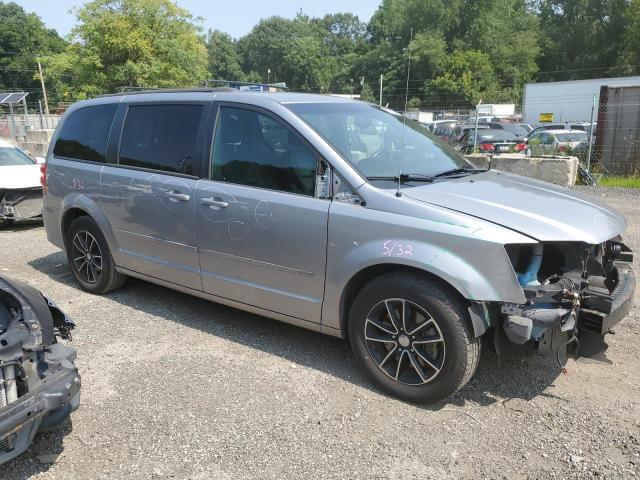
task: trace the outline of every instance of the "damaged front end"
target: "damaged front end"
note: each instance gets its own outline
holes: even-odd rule
[[[507,245],[506,248],[527,301],[520,305],[502,304],[498,313],[499,327],[495,329],[496,348],[500,354],[523,355],[535,353],[555,356],[561,365],[565,364],[564,356],[585,357],[606,361],[603,355],[607,347],[603,337],[631,310],[636,281],[632,266],[633,254],[621,241],[620,236],[601,244],[591,245],[580,242],[548,242],[529,245]]]
[[[0,220],[8,221],[32,219],[42,217],[43,197],[42,187],[32,187],[34,188],[10,189],[0,190]]]
[[[80,405],[80,378],[74,363],[76,356],[75,350],[58,342],[58,338],[70,339],[74,323],[52,302],[47,299],[37,290],[24,283],[0,276],[0,464],[26,451],[37,432],[51,429],[59,425]]]

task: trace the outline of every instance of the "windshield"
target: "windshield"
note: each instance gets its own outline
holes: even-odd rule
[[[586,132],[572,132],[570,133],[560,133],[556,134],[556,136],[560,142],[577,142],[584,141],[587,137]]]
[[[528,129],[521,125],[515,124],[505,124],[504,123],[503,128],[520,137],[527,137],[529,133]]]
[[[13,147],[0,147],[0,166],[30,165],[34,165],[34,161],[27,155],[23,152],[17,148]]]
[[[300,117],[322,136],[348,161],[366,177],[396,177],[400,171],[412,175],[432,175],[458,168],[472,167],[466,160],[416,122],[369,104],[358,102],[348,103],[312,103],[288,104],[288,108]],[[403,121],[407,122],[403,141]]]

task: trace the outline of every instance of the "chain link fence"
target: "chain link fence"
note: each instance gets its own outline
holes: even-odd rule
[[[51,115],[41,114],[2,114],[0,117],[0,138],[3,138],[17,141],[26,140],[29,131],[44,130],[52,130],[56,128],[62,115],[49,114]]]

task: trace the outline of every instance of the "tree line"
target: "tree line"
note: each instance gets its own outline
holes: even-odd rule
[[[219,30],[203,32],[200,20],[171,0],[93,0],[74,10],[76,24],[65,40],[45,25],[37,15],[27,13],[17,4],[0,2],[0,90],[30,90],[30,102],[40,98],[37,59],[42,64],[51,104],[69,102],[126,88],[185,87],[200,85],[205,79],[222,79],[255,82],[285,82],[290,90],[326,93],[355,93],[370,101],[377,101],[381,74],[383,99],[391,108],[403,108],[407,93],[409,106],[470,106],[480,102],[519,102],[524,83],[639,74],[640,68],[640,0],[400,0],[383,0],[368,23],[349,13],[335,13],[317,19],[300,12],[292,19],[273,16],[262,20],[238,40]],[[408,56],[412,60],[407,83]]]

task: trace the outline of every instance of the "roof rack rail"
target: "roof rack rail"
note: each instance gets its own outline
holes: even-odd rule
[[[104,94],[97,96],[97,98],[110,97],[124,96],[148,94],[161,93],[201,93],[222,92],[237,91],[228,87],[200,87],[198,88],[193,88],[159,89],[151,89],[127,91],[114,93]]]

